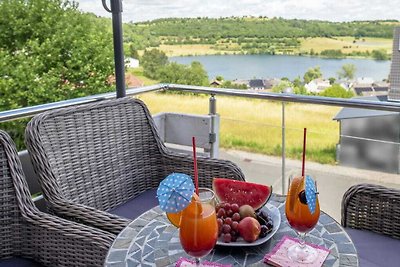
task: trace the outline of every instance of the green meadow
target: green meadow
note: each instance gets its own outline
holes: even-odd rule
[[[282,117],[282,104],[278,102],[222,96],[217,96],[217,113],[221,116],[220,145],[223,148],[235,149],[269,155],[280,156],[282,144],[282,131],[281,127]],[[338,141],[339,133],[339,123],[331,120],[341,108],[335,107],[289,103],[285,106],[286,136],[286,155],[291,158],[300,159],[302,154],[302,148],[303,128],[306,127],[308,132],[307,139],[307,160],[330,164],[335,164],[335,146]],[[148,105],[152,114],[163,112],[175,112],[197,114],[208,114],[208,96],[187,95],[166,93],[151,93],[138,96]]]

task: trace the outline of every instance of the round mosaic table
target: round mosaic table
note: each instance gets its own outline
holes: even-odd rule
[[[127,226],[117,237],[109,251],[105,261],[105,266],[110,267],[155,266],[175,266],[176,261],[181,257],[188,257],[180,245],[179,236],[179,230],[170,224],[166,217],[164,212],[157,206],[142,215]],[[271,199],[269,203],[277,207],[280,211],[282,220],[279,228],[275,235],[269,240],[263,244],[252,247],[230,247],[216,246],[212,252],[204,260],[227,264],[232,264],[232,266],[268,266],[262,261],[264,255],[273,249],[276,244],[286,235],[293,236],[297,235],[290,227],[286,219],[284,207],[285,197],[274,195]],[[307,236],[306,241],[329,248],[330,252],[323,266],[358,266],[358,258],[356,250],[350,238],[343,228],[334,220],[334,219],[322,212],[318,224]]]

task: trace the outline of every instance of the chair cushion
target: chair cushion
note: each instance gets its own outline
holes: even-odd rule
[[[5,259],[1,259],[0,262],[0,267],[39,267],[44,266],[40,264],[35,262],[34,261],[29,259],[21,258],[14,257],[14,258]]]
[[[143,213],[156,206],[159,204],[156,195],[157,189],[152,189],[147,191],[146,191],[122,204],[108,211],[113,214],[126,218],[130,219],[134,219]]]
[[[346,227],[346,231],[350,236],[357,250],[359,259],[359,265],[363,267],[394,266],[399,266],[400,258],[400,240],[388,236],[375,233],[370,231],[347,228]]]

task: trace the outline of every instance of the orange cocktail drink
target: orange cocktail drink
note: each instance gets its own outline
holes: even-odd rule
[[[317,223],[320,215],[320,210],[318,198],[316,199],[316,203],[315,212],[311,213],[307,204],[305,193],[305,178],[301,176],[298,176],[293,178],[290,184],[288,195],[286,199],[285,211],[287,219],[292,228],[293,228],[300,233],[305,233],[313,229]]]
[[[182,211],[180,222],[180,238],[181,244],[186,253],[196,258],[196,262],[199,262],[200,258],[205,256],[212,251],[216,243],[218,236],[218,227],[214,203],[214,193],[211,189],[200,188],[198,197],[195,193],[189,206]]]
[[[186,253],[194,257],[198,258],[208,255],[214,247],[216,243],[218,236],[218,225],[217,225],[215,209],[213,206],[207,203],[198,203],[201,207],[201,212],[197,213],[192,213],[183,211],[180,227],[180,238],[181,244]]]
[[[317,195],[315,182],[310,177],[298,176],[289,180],[289,188],[286,200],[285,209],[286,216],[290,226],[298,232],[300,238],[298,243],[296,243],[288,248],[288,252],[287,254],[288,258],[295,262],[308,263],[313,263],[317,258],[318,254],[314,247],[305,244],[305,239],[306,233],[312,230],[317,223],[320,215],[320,209]]]

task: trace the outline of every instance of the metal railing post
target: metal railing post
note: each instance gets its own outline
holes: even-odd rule
[[[281,173],[282,177],[282,194],[285,194],[286,192],[286,180],[285,175],[286,177],[285,170],[285,156],[286,158],[285,151],[285,102],[282,102],[282,142],[282,169]]]
[[[211,94],[210,98],[209,99],[209,114],[211,117],[210,133],[209,137],[210,147],[210,157],[213,158],[218,158],[219,154],[219,135],[218,137],[219,129],[219,119],[218,115],[216,111],[216,101],[215,94]]]
[[[123,8],[122,7],[122,0],[110,0],[111,5],[111,9],[106,5],[106,0],[102,0],[103,6],[108,12],[112,13],[113,42],[114,46],[115,75],[116,81],[116,98],[126,97],[125,76],[125,66],[124,57],[123,40],[122,17]]]

